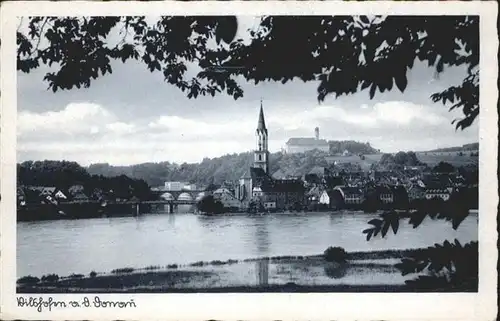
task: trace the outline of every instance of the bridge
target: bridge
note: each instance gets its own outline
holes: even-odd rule
[[[178,205],[195,205],[197,201],[193,199],[189,200],[160,200],[138,201],[130,201],[120,202],[120,204],[128,204],[132,205],[135,209],[137,215],[141,214],[140,213],[140,206],[144,204],[153,205],[167,205],[168,207],[168,213],[172,213],[177,209]]]
[[[204,190],[169,190],[161,188],[150,188],[153,195],[160,199],[160,201],[177,201],[175,202],[183,201],[188,201],[188,199],[192,200],[193,204],[199,199],[204,196],[208,194],[208,192]]]

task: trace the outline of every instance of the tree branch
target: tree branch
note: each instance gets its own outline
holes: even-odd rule
[[[33,49],[30,53],[28,58],[32,58],[33,54],[37,51],[42,37],[45,26],[47,23],[49,18],[45,16],[44,21],[40,29],[40,32],[36,46]]]

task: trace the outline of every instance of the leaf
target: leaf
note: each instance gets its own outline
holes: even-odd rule
[[[370,99],[373,99],[375,94],[376,88],[377,86],[375,84],[371,84],[373,85],[371,86],[369,94],[370,94]]]
[[[382,225],[383,221],[379,219],[373,219],[369,221],[368,224],[369,224],[379,227]]]
[[[363,90],[369,87],[370,85],[371,84],[367,81],[364,81],[361,86],[361,90]]]
[[[454,230],[457,230],[461,223],[465,220],[466,216],[462,215],[457,215],[452,218],[452,226]]]
[[[215,31],[218,42],[221,40],[228,44],[232,42],[235,37],[237,32],[238,26],[237,18],[234,16],[221,16],[217,25],[216,31]]]
[[[394,234],[398,234],[397,233],[399,226],[399,220],[397,217],[391,221],[391,226],[394,233]]]
[[[389,221],[385,221],[381,231],[382,237],[385,237],[388,231],[390,224],[390,222]]]
[[[400,74],[399,75],[395,77],[395,81],[396,85],[401,92],[404,92],[407,86],[407,84],[406,69],[405,72]]]
[[[360,16],[360,20],[365,24],[369,24],[370,23],[369,19],[365,16]]]
[[[373,230],[373,228],[369,228],[362,231],[363,235],[364,234],[368,233]]]
[[[421,211],[417,211],[419,212],[415,212],[410,219],[409,223],[413,225],[413,228],[416,228],[422,223],[426,216],[426,213]]]

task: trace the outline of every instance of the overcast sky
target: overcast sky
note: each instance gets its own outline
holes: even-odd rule
[[[321,105],[317,101],[317,82],[304,83],[300,81],[284,84],[271,82],[255,85],[243,82],[244,97],[236,101],[228,96],[188,98],[178,88],[164,82],[161,73],[150,73],[142,63],[131,61],[124,64],[120,62],[112,63],[113,74],[99,78],[87,89],[76,89],[54,93],[47,90],[47,83],[42,81],[45,70],[39,69],[28,74],[18,73],[18,160],[72,160],[84,165],[101,162],[124,165],[146,162],[170,161],[179,163],[200,161],[205,157],[214,157],[252,150],[255,144],[255,131],[260,103],[262,97],[269,136],[270,151],[279,151],[290,137],[312,137],[316,126],[320,127],[320,137],[330,140],[356,140],[370,143],[374,147],[386,152],[421,150],[460,145],[478,141],[478,122],[464,131],[456,131],[451,122],[461,114],[448,112],[448,107],[430,100],[430,95],[462,80],[466,71],[461,68],[449,68],[436,79],[434,72],[423,64],[417,63],[409,74],[408,86],[404,94],[397,90],[377,95],[370,101],[367,91],[338,98],[330,95]],[[238,34],[242,36],[246,27],[253,25],[248,19]]]

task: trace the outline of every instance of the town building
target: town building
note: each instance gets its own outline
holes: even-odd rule
[[[214,198],[218,200],[223,204],[225,208],[228,208],[233,209],[233,208],[237,209],[241,207],[241,203],[233,194],[229,189],[222,187],[223,188],[216,189],[212,194]]]
[[[425,188],[421,185],[417,184],[412,184],[407,187],[407,189],[408,197],[409,201],[413,201],[417,200],[424,199],[426,194],[425,192]]]
[[[452,188],[437,188],[433,187],[425,190],[425,197],[427,200],[434,199],[442,199],[443,201],[447,201],[451,198]]]
[[[20,187],[18,187],[17,190],[17,204],[22,206],[26,205],[26,202],[27,198],[26,193],[24,189]]]
[[[333,209],[337,209],[343,207],[344,203],[344,200],[342,195],[338,189],[333,189],[335,190],[324,190],[321,194],[319,200],[319,204],[326,207],[326,208]]]
[[[309,205],[315,205],[319,204],[320,200],[321,197],[324,191],[318,186],[315,186],[310,189],[309,190],[306,194],[307,201]]]
[[[56,192],[56,188],[54,187],[43,187],[42,191],[40,192],[40,196],[43,197],[52,196]]]
[[[173,181],[167,181],[164,186],[164,190],[171,191],[191,190],[196,190],[196,185],[185,182]]]
[[[392,204],[394,201],[394,194],[392,188],[388,186],[382,185],[384,186],[378,186],[377,191],[378,192],[380,201],[384,204]]]
[[[339,191],[345,204],[348,205],[359,205],[363,203],[364,199],[364,194],[362,190],[360,188],[356,187],[343,186],[339,186],[334,189]]]
[[[319,129],[317,126],[315,129],[315,137],[307,137],[291,138],[287,141],[286,146],[286,153],[303,153],[307,151],[314,150],[319,150],[325,152],[329,152],[330,148],[329,143],[324,139],[319,139]]]

